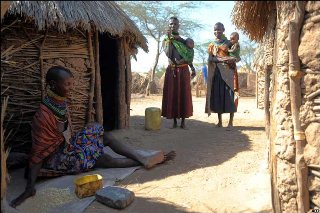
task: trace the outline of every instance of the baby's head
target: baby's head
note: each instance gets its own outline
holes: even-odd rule
[[[186,46],[189,48],[194,48],[194,42],[191,38],[187,38],[186,41]]]
[[[233,32],[232,34],[231,32],[230,38],[230,42],[233,44],[237,43],[239,39],[239,34],[237,32]]]

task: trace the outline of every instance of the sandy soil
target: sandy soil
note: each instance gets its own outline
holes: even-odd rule
[[[263,127],[264,123],[263,110],[256,109],[255,98],[241,98],[238,111],[235,116],[234,128],[230,130],[226,128],[215,128],[213,124],[217,122],[216,115],[207,116],[204,112],[205,99],[193,97],[194,116],[187,120],[188,130],[168,128],[172,125],[172,120],[162,119],[162,127],[160,131],[144,131],[144,113],[146,107],[161,107],[161,96],[152,96],[144,98],[133,95],[131,116],[131,129],[115,131],[116,137],[138,148],[153,149],[161,149],[167,151],[174,150],[178,153],[175,160],[149,170],[141,169],[117,184],[135,192],[136,198],[132,204],[120,212],[127,213],[176,213],[189,212],[193,213],[222,212],[272,212],[270,188],[270,178],[267,171],[267,141]],[[113,213],[120,211],[111,209],[95,201],[91,206],[87,208],[86,213],[104,212]],[[226,113],[223,117],[225,127],[228,121],[228,117]]]

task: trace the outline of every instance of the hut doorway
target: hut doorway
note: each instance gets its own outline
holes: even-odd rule
[[[101,85],[102,100],[103,108],[103,125],[105,130],[112,130],[117,128],[118,112],[119,107],[118,104],[118,89],[117,85],[119,72],[118,61],[118,41],[114,38],[108,33],[99,34],[99,41],[100,63]]]

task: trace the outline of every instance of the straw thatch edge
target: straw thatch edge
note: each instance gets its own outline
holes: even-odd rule
[[[262,40],[267,30],[267,27],[271,17],[276,9],[276,1],[236,1],[232,13],[232,21],[235,26],[246,34],[250,39],[258,42],[262,42]]]
[[[34,21],[39,31],[52,27],[56,28],[61,32],[66,32],[68,27],[75,28],[79,27],[85,30],[96,30],[100,32],[109,32],[112,36],[125,37],[129,37],[146,52],[148,51],[147,40],[142,34],[135,24],[115,2],[109,1],[11,1],[10,6],[6,11],[6,12],[1,18],[1,22],[7,15],[19,15],[23,17],[28,21]]]

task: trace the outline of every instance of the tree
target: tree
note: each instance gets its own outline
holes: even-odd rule
[[[160,54],[163,52],[161,45],[162,40],[166,33],[168,28],[168,21],[171,16],[175,16],[179,18],[180,22],[180,31],[183,36],[190,36],[197,30],[202,26],[188,17],[188,10],[197,8],[199,6],[199,2],[178,2],[172,5],[172,2],[150,1],[137,1],[133,2],[129,1],[118,1],[119,6],[126,12],[129,16],[138,26],[141,31],[145,36],[150,37],[157,42],[157,46],[156,53],[152,69],[151,80],[147,88],[147,96],[155,85],[154,80],[155,72],[157,67]]]
[[[201,64],[204,65],[207,63],[208,55],[208,47],[210,43],[208,40],[207,42],[205,42],[200,44],[196,44],[194,49],[196,53],[195,58],[203,63]]]
[[[253,41],[247,40],[240,42],[240,55],[241,61],[247,69],[248,69],[253,72],[252,64],[255,50],[256,49],[256,45]]]

